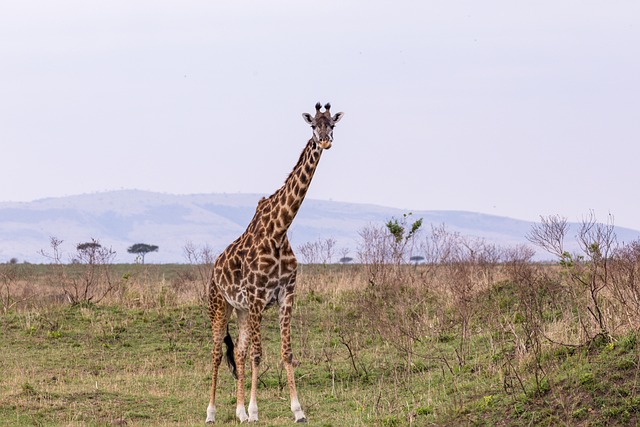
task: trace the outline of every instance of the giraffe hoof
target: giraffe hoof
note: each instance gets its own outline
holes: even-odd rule
[[[308,420],[304,417],[301,418],[296,420],[295,422],[298,423],[306,423],[307,421]]]

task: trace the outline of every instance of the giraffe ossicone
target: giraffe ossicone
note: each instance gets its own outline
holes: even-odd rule
[[[218,372],[222,357],[222,342],[227,345],[227,361],[237,379],[236,390],[236,414],[240,422],[258,421],[257,389],[258,369],[262,355],[260,328],[263,311],[271,305],[278,305],[281,341],[281,356],[286,372],[292,413],[296,422],[306,422],[306,418],[298,399],[294,376],[294,368],[298,363],[293,357],[291,346],[290,326],[296,280],[297,262],[287,236],[287,232],[305,197],[323,151],[332,147],[334,126],[343,116],[342,111],[332,116],[330,112],[331,105],[326,103],[322,112],[322,104],[317,102],[315,115],[303,112],[303,118],[312,128],[312,135],[282,187],[269,197],[260,199],[253,218],[244,233],[224,250],[215,261],[209,288],[208,300],[213,339],[212,361],[213,365],[211,390],[206,422],[214,423],[216,412],[215,401]],[[248,414],[245,408],[245,360],[250,347],[251,387]],[[234,309],[237,314],[238,337],[235,345],[228,331],[228,322]]]

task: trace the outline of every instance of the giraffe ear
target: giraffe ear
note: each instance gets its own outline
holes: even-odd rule
[[[303,113],[302,115],[304,120],[309,124],[312,124],[313,122],[313,117],[308,113]]]
[[[340,113],[335,114],[332,119],[334,124],[341,120],[344,114],[343,112],[338,112]]]

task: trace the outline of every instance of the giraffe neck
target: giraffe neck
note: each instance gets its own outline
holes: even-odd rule
[[[296,215],[305,197],[323,151],[313,139],[310,139],[300,156],[299,160],[287,178],[283,186],[274,193],[268,200],[272,201],[267,221],[265,222],[267,233],[273,235],[278,240],[283,238]]]

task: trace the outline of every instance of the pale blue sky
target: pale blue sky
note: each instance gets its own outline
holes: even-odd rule
[[[602,220],[611,211],[617,225],[640,229],[640,199],[638,195],[640,144],[640,1],[315,1],[29,1],[5,0],[0,3],[0,201],[17,201],[125,188],[183,194],[217,192],[271,193],[282,184],[312,132],[300,116],[318,101],[331,103],[346,115],[335,130],[333,148],[324,154],[308,197],[377,204],[409,209],[458,209],[535,220],[539,215],[560,214],[577,221],[592,208]]]

